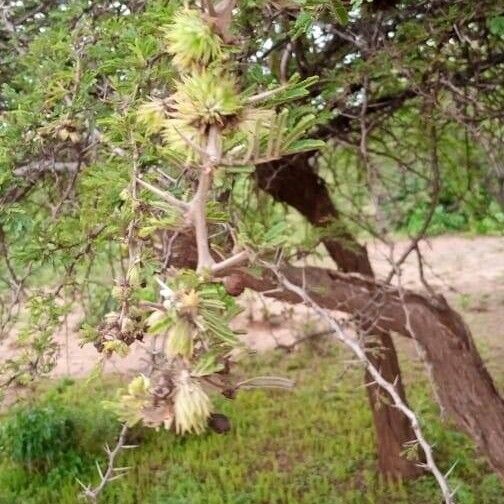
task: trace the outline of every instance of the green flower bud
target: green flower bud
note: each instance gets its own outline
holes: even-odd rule
[[[127,274],[127,280],[129,285],[134,288],[139,287],[140,283],[140,272],[139,268],[137,264],[134,264],[129,267]]]
[[[166,344],[165,351],[167,355],[179,355],[186,358],[190,358],[192,356],[194,341],[193,341],[196,331],[195,326],[184,317],[179,317],[171,330]]]
[[[243,104],[239,95],[235,79],[230,75],[216,71],[205,70],[186,77],[178,83],[176,92],[171,98],[176,112],[171,114],[172,119],[166,120],[165,138],[168,139],[168,134],[172,125],[171,120],[182,121],[187,125],[197,127],[213,125],[224,126],[233,120],[243,109]]]
[[[174,15],[172,24],[168,26],[165,32],[168,52],[173,55],[172,63],[182,70],[191,70],[193,66],[207,66],[210,62],[221,58],[222,54],[220,37],[213,31],[210,25],[203,17],[199,11],[192,9],[186,9]]]
[[[121,340],[111,340],[103,343],[103,349],[105,352],[110,354],[115,353],[121,357],[127,356],[129,352],[129,346]]]
[[[191,378],[188,371],[185,370],[181,372],[177,382],[174,401],[175,429],[178,434],[184,434],[187,432],[202,433],[206,428],[208,419],[211,413],[212,406],[209,398],[197,381]]]
[[[105,401],[104,406],[113,411],[121,421],[125,421],[127,425],[131,427],[143,419],[143,409],[148,406],[150,397],[149,391],[150,385],[150,380],[142,374],[132,380],[128,386],[128,394],[123,395],[118,402],[112,401]]]
[[[159,132],[163,127],[164,122],[166,118],[165,108],[162,100],[152,100],[141,105],[138,110],[137,115],[138,121],[145,125],[148,133],[155,134]]]
[[[131,196],[130,192],[128,188],[125,188],[120,192],[119,196],[122,201],[127,201]]]
[[[138,398],[143,398],[148,395],[150,386],[150,379],[142,374],[139,375],[132,380],[128,386],[128,391],[129,395],[134,396]]]

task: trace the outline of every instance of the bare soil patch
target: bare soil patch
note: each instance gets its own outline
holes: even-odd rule
[[[504,237],[481,237],[441,236],[422,244],[421,250],[425,260],[424,278],[441,294],[462,311],[492,372],[504,376]],[[299,306],[293,307],[267,299],[260,299],[257,295],[248,294],[244,300],[246,309],[236,322],[237,326],[247,331],[244,341],[251,349],[260,352],[274,348],[279,344],[287,345],[306,334],[317,330],[317,324],[305,307]],[[80,377],[87,375],[96,364],[99,356],[91,344],[81,348],[76,330],[81,320],[81,313],[75,312],[68,316],[66,323],[56,335],[56,340],[61,346],[60,358],[52,375]],[[132,352],[125,358],[114,357],[104,362],[105,372],[128,374],[136,373],[143,368],[146,354],[140,345],[134,345]],[[378,277],[385,278],[390,270],[389,249],[378,243],[369,243],[369,252]],[[416,256],[412,254],[404,264],[402,280],[404,287],[422,289]],[[4,359],[15,352],[14,342],[6,340],[0,348]],[[409,242],[397,241],[394,254],[397,259]],[[400,347],[413,357],[412,346],[401,338]],[[332,267],[330,259],[322,260],[323,265]]]

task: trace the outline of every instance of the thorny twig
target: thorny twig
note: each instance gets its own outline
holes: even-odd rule
[[[331,315],[329,311],[323,308],[311,298],[303,287],[293,284],[282,275],[276,265],[262,263],[275,274],[281,284],[288,290],[299,296],[306,305],[315,310],[334,331],[336,338],[348,347],[362,363],[377,385],[387,392],[396,408],[400,410],[408,419],[415,434],[418,442],[424,453],[426,462],[420,465],[432,473],[435,478],[442,493],[445,504],[455,504],[454,495],[445,477],[437,465],[433,455],[432,448],[424,436],[422,428],[415,412],[408,407],[400,396],[396,389],[395,383],[391,383],[384,379],[379,369],[373,365],[360,342],[344,331],[340,323]]]
[[[135,448],[135,445],[126,445],[126,436],[128,431],[128,427],[125,423],[122,427],[118,440],[114,448],[110,449],[109,444],[105,445],[105,451],[108,457],[108,463],[105,472],[103,473],[97,461],[97,469],[100,476],[100,481],[98,485],[94,487],[84,484],[79,480],[77,480],[80,485],[83,489],[82,496],[92,502],[97,502],[99,496],[109,482],[116,480],[125,475],[129,467],[114,467],[115,460],[121,450]]]

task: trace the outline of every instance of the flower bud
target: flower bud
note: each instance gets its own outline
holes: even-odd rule
[[[138,287],[140,284],[140,272],[138,267],[135,263],[133,265],[129,267],[127,274],[127,280],[129,285],[134,288]]]
[[[199,303],[199,297],[196,291],[193,289],[187,293],[182,294],[180,301],[181,306],[180,309],[181,312],[192,316],[196,316]]]
[[[113,340],[105,341],[103,344],[103,350],[110,356],[115,353],[121,357],[125,357],[129,352],[129,348],[127,344],[120,340],[115,339]]]
[[[141,374],[136,377],[129,383],[128,387],[128,391],[129,395],[136,397],[143,397],[148,394],[150,386],[150,382],[149,378]]]
[[[193,341],[196,330],[193,324],[183,317],[179,317],[170,332],[165,349],[167,355],[179,355],[188,359],[192,355],[194,342]]]
[[[201,433],[205,430],[208,419],[211,413],[211,401],[198,382],[190,377],[188,371],[184,370],[180,375],[176,385],[176,389],[174,401],[175,429],[177,434],[182,434],[189,432]]]

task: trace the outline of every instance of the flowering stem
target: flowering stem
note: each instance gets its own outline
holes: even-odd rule
[[[201,171],[197,190],[190,204],[190,215],[195,229],[198,258],[197,271],[200,272],[206,269],[210,269],[215,262],[211,256],[208,238],[208,231],[206,219],[206,203],[212,183],[212,174],[213,168],[220,162],[220,150],[219,133],[216,126],[211,126],[208,133],[206,152],[206,159]]]

